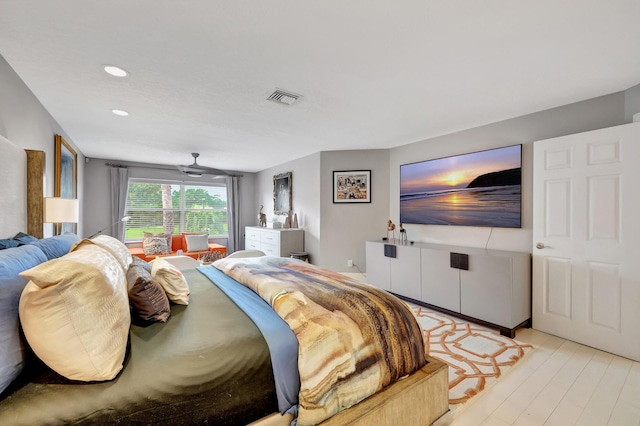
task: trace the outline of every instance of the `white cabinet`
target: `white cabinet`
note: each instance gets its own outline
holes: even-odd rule
[[[366,244],[366,258],[367,282],[372,285],[384,290],[391,291],[391,281],[390,262],[391,258],[384,256],[384,245],[377,242],[368,241]]]
[[[498,327],[503,334],[513,336],[515,328],[530,322],[531,315],[530,302],[530,253],[478,249],[473,248],[432,244],[392,245],[395,249],[395,257],[385,257],[384,242],[370,241],[366,243],[367,279],[369,283],[399,295],[419,301],[437,309],[441,309],[475,319],[482,323]],[[456,256],[462,256],[463,264],[461,268],[452,267],[452,254]]]
[[[421,296],[420,277],[420,270],[412,266],[420,263],[420,252],[404,246],[393,246],[396,251],[395,257],[390,257],[384,256],[384,252],[385,244],[381,244],[376,242],[366,242],[366,249],[367,282],[379,288],[414,299],[419,300]]]
[[[455,312],[460,312],[460,292],[459,279],[460,269],[455,269],[450,267],[450,252],[446,250],[438,250],[422,248],[419,250],[421,254],[421,274],[422,300],[439,307]]]
[[[289,257],[292,252],[300,252],[304,250],[304,231],[300,229],[277,229],[252,226],[247,226],[245,229],[245,249],[249,250],[253,249],[262,251],[268,255],[274,256]]]
[[[421,288],[420,259],[421,254],[420,251],[408,246],[396,246],[396,258],[390,260],[391,291],[416,300],[421,300]]]

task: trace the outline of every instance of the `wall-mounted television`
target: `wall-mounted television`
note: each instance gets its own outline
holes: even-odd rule
[[[521,228],[521,185],[522,145],[511,146],[407,164],[400,166],[400,222],[404,224],[427,224]]]

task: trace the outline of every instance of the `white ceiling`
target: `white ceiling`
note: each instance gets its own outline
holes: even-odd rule
[[[164,164],[191,164],[190,152],[200,152],[199,164],[228,170],[257,171],[319,151],[392,147],[626,89],[640,83],[640,0],[457,0],[344,1],[258,0],[0,0],[0,52],[86,156]],[[276,87],[305,95],[297,105],[283,106],[265,100]],[[119,80],[101,71],[104,64],[115,64],[131,72],[129,77]],[[128,110],[130,117],[118,117],[109,112],[115,108]]]

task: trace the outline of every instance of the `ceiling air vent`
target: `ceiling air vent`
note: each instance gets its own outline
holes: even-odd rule
[[[277,89],[266,99],[280,104],[291,105],[303,97],[300,95],[278,89]]]

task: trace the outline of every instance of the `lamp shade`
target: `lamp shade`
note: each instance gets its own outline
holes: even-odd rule
[[[55,197],[44,197],[44,222],[51,223],[77,223],[79,220],[79,203],[77,199],[71,199]]]

